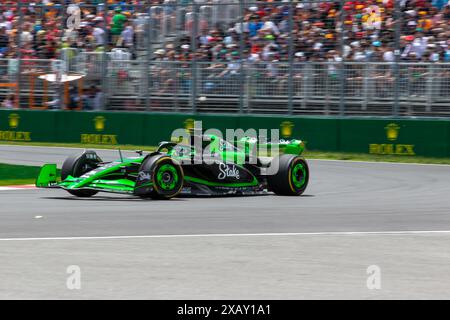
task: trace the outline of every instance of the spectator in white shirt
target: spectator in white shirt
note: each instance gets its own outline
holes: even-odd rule
[[[105,32],[103,28],[102,27],[101,23],[97,23],[96,27],[93,29],[93,33],[92,33],[95,39],[96,45],[97,46],[104,46],[105,44]]]
[[[388,47],[384,49],[383,57],[383,61],[388,62],[394,62],[395,60],[395,56],[393,51],[392,48]]]
[[[130,23],[131,22],[127,22],[124,29],[121,34],[121,36],[123,40],[123,46],[127,48],[132,48],[134,43],[134,30]]]
[[[31,44],[34,38],[31,32],[31,27],[28,23],[23,26],[23,30],[20,36],[21,44],[21,46],[25,46],[26,45]]]

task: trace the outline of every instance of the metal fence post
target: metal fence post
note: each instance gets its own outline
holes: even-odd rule
[[[344,50],[345,44],[344,38],[345,34],[344,29],[344,9],[345,0],[341,0],[340,11],[340,45],[339,43],[340,49],[340,55],[341,59],[340,64],[340,94],[339,109],[339,113],[342,117],[345,113],[345,95],[344,97],[346,85],[345,64]]]
[[[312,72],[311,67],[312,69],[312,64],[302,62],[301,67],[302,65],[302,72],[303,76],[302,81],[302,88],[303,96],[301,108],[306,110],[307,106],[307,102],[309,97],[309,89],[308,82],[311,77],[312,80],[311,74]],[[298,65],[298,64],[299,63],[295,64]]]
[[[371,69],[371,64],[364,64],[363,81],[363,103],[362,110],[367,110],[368,103],[369,99],[369,66]]]
[[[101,109],[104,110],[107,108],[107,104],[110,92],[108,86],[107,68],[108,58],[107,51],[109,47],[109,39],[110,35],[108,31],[107,25],[108,11],[108,4],[105,0],[103,7],[103,14],[104,18],[103,22],[104,40],[104,49],[102,55],[102,68],[101,83],[103,95],[102,94]]]
[[[61,3],[61,19],[60,30],[62,37],[64,37],[66,28],[66,24],[68,29],[70,28],[68,25],[68,18],[70,17],[66,17],[67,11],[67,3]],[[72,28],[77,29],[80,27],[75,26]],[[79,8],[81,12],[81,7],[79,7]],[[70,32],[69,35],[71,35]]]
[[[432,109],[433,97],[433,86],[435,75],[434,64],[429,64],[427,67],[427,73],[428,75],[426,83],[426,112],[430,113]]]
[[[288,112],[290,116],[293,112],[293,60],[294,54],[293,49],[294,51],[293,44],[293,36],[294,22],[293,20],[294,4],[292,0],[290,0],[289,3],[289,31],[290,37],[289,35],[288,54],[289,76],[288,83]]]
[[[244,71],[245,73],[244,66],[244,38],[243,40],[244,32],[244,6],[243,1],[240,1],[240,41],[239,45],[240,49],[240,87],[239,85],[240,90],[239,95],[240,95],[239,100],[239,113],[243,114],[244,110],[244,96],[245,76]]]
[[[151,4],[148,13],[149,15],[147,23],[147,30],[146,28],[147,36],[145,37],[147,46],[146,50],[147,50],[146,56],[147,64],[145,68],[146,72],[146,89],[145,91],[146,97],[145,108],[148,112],[151,106],[151,93],[150,89],[151,81],[151,70],[152,54],[153,28],[153,24],[152,9]]]
[[[18,0],[17,5],[17,9],[19,13],[19,25],[17,35],[17,57],[18,61],[17,68],[17,87],[18,87],[17,91],[19,95],[18,100],[18,107],[21,108],[21,91],[22,85],[21,85],[22,63],[22,52],[21,48],[22,44],[21,42],[21,38],[23,23],[22,2]]]
[[[197,59],[196,55],[197,49],[197,38],[199,19],[198,20],[199,14],[199,8],[196,2],[193,2],[193,25],[191,37],[191,49],[192,53],[191,66],[191,107],[193,113],[197,113]]]
[[[399,70],[400,50],[400,39],[402,20],[399,3],[401,1],[394,1],[395,3],[394,13],[395,17],[394,16],[395,26],[395,47],[394,54],[395,58],[394,67],[393,74],[394,72],[394,100],[392,112],[392,116],[398,116],[399,112],[399,99],[400,91],[399,93],[400,85],[400,74]]]

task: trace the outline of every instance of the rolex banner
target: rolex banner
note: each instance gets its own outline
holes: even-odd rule
[[[242,129],[245,133],[254,130],[268,129],[270,138],[270,129],[278,129],[278,138],[282,140],[298,139],[305,140],[308,150],[365,153],[382,155],[450,157],[450,120],[435,119],[437,120],[422,119],[400,120],[394,119],[314,117],[234,115],[218,115],[160,114],[133,112],[102,112],[50,111],[0,110],[0,142],[18,142],[25,143],[36,142],[79,143],[93,145],[122,145],[126,144],[156,146],[159,142],[169,140],[174,129],[189,130],[200,123],[203,130],[214,128],[220,130],[226,138],[226,129]]]

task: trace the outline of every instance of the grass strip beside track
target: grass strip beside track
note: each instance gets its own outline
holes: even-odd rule
[[[324,152],[307,150],[303,155],[308,159],[340,160],[362,161],[373,162],[383,162],[406,163],[435,164],[443,164],[450,165],[450,158],[438,158],[414,156],[382,155],[375,155],[359,153],[331,152]],[[67,144],[69,143],[34,143],[0,142],[4,145],[17,145],[32,146],[55,147],[76,148],[95,149],[110,149],[135,150],[154,151],[157,147],[147,146],[123,145],[86,145],[75,143]]]
[[[70,143],[57,143],[35,142],[14,142],[0,141],[0,145],[6,145],[25,146],[48,147],[72,148],[91,149],[104,149],[108,150],[113,149],[113,150],[119,148],[123,150],[137,150],[152,151],[156,150],[156,147],[148,146],[123,145],[104,145],[92,144]]]
[[[0,164],[0,186],[21,185],[34,184],[37,177],[39,173],[40,167],[28,166],[16,165],[4,164]]]

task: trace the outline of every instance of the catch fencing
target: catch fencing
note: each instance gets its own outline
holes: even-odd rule
[[[160,111],[167,112],[314,115],[437,116],[450,117],[450,63],[438,62],[402,62],[400,55],[402,36],[412,33],[404,27],[409,16],[400,6],[400,1],[394,1],[391,19],[400,21],[386,30],[382,30],[384,44],[390,46],[394,55],[392,62],[354,62],[347,57],[327,57],[327,62],[312,60],[305,61],[304,56],[314,56],[314,52],[297,52],[304,45],[298,35],[306,28],[300,18],[305,11],[318,12],[328,5],[344,8],[321,18],[317,26],[332,32],[322,35],[332,39],[335,52],[342,53],[352,45],[353,25],[346,20],[348,16],[359,14],[356,8],[346,8],[347,1],[287,1],[279,2],[220,0],[168,0],[122,4],[122,10],[129,15],[135,34],[135,40],[131,49],[112,49],[117,46],[108,33],[110,27],[106,22],[98,25],[105,30],[105,48],[98,50],[91,44],[78,49],[68,46],[60,50],[57,59],[26,60],[23,52],[13,59],[0,59],[0,99],[5,107],[38,108],[50,108],[52,101],[60,101],[59,108],[86,109],[87,103],[69,107],[71,96],[78,94],[78,101],[87,101],[101,93],[101,98],[94,108],[98,110]],[[77,40],[77,32],[69,31],[69,25],[76,21],[76,12],[83,19],[89,15],[100,16],[109,21],[115,15],[116,4],[30,4],[20,1],[15,4],[5,4],[4,8],[20,14],[17,31],[20,35],[26,18],[23,8],[32,11],[44,24],[54,22],[62,35],[67,35],[68,41]],[[279,24],[281,35],[277,41],[282,53],[281,58],[254,62],[249,59],[248,38],[243,34],[249,13],[267,9],[273,13],[276,6],[282,6],[283,22]],[[236,30],[234,42],[236,54],[230,57],[214,58],[207,62],[199,50],[201,37],[215,30]],[[183,61],[168,55],[159,60],[156,51],[178,49],[183,43],[196,53]],[[43,74],[82,74],[82,80],[68,84],[54,83],[42,79]],[[18,37],[18,47],[22,46],[22,37]]]
[[[108,109],[170,111],[263,113],[286,114],[363,115],[450,116],[450,63],[401,63],[397,64],[375,63],[313,63],[307,62],[290,64],[281,62],[273,63],[209,63],[197,62],[194,66],[190,63],[163,61],[153,61],[150,65],[137,61],[116,61],[108,59],[106,71],[105,92],[107,92]]]
[[[42,80],[40,76],[62,70],[71,74],[83,74],[83,88],[97,87],[104,93],[104,110],[118,110],[212,112],[225,112],[290,114],[361,115],[450,116],[450,63],[400,63],[396,64],[378,63],[322,63],[316,62],[290,63],[258,63],[222,62],[212,63],[198,62],[194,64],[187,62],[130,60],[115,59],[114,54],[77,52],[72,54],[66,53],[62,55],[63,60],[22,60],[0,59],[0,100],[16,94],[16,89],[20,90],[21,107],[37,108],[46,106],[45,102],[57,95],[58,85]],[[58,69],[57,63],[64,65],[63,69]]]

